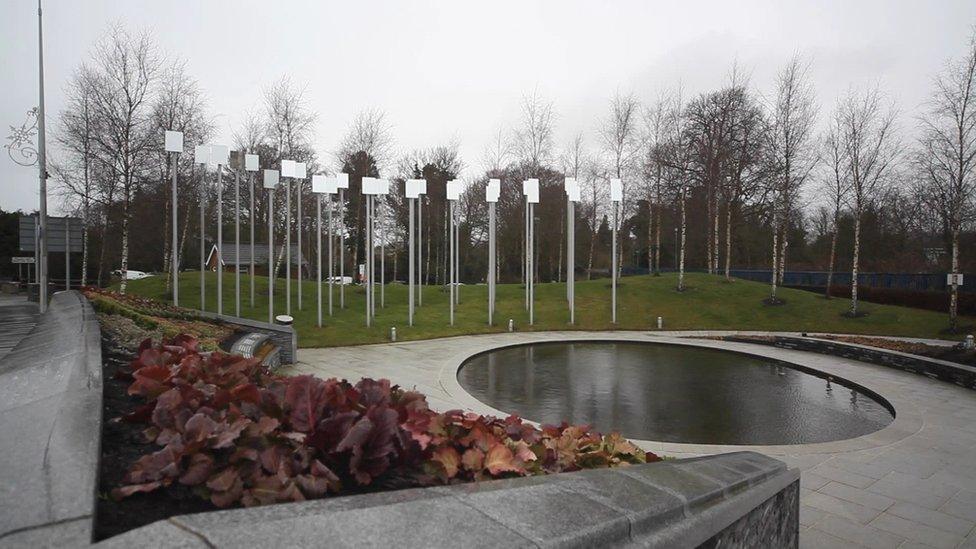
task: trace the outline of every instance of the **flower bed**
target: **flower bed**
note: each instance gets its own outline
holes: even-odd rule
[[[582,426],[567,425],[535,427],[514,416],[502,419],[456,410],[440,413],[430,410],[422,394],[391,385],[389,381],[364,378],[354,385],[344,380],[277,376],[262,370],[257,360],[217,352],[201,353],[196,337],[181,335],[157,345],[144,341],[136,358],[119,376],[131,379],[127,392],[145,400],[122,421],[145,425],[144,438],[159,448],[138,458],[111,496],[117,499],[160,490],[187,490],[218,507],[259,505],[380,489],[425,486],[625,465],[659,460],[615,433],[602,435]]]
[[[81,290],[92,304],[97,313],[102,317],[111,316],[126,318],[132,321],[138,329],[145,333],[144,337],[160,336],[170,338],[183,334],[190,334],[198,339],[202,348],[208,350],[215,350],[221,342],[233,333],[232,329],[218,322],[201,317],[191,310],[172,306],[155,300],[93,287],[86,287]],[[102,320],[103,327],[109,323],[109,329],[116,329],[118,339],[130,341],[136,330],[124,323]]]

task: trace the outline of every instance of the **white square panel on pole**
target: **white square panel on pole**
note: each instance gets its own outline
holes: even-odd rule
[[[370,177],[363,177],[361,180],[361,190],[362,194],[367,195],[373,195],[377,194],[376,189],[376,178]]]
[[[183,133],[178,131],[171,131],[167,130],[165,133],[165,151],[168,152],[183,153]]]
[[[580,202],[580,188],[578,183],[575,178],[566,178],[564,185],[565,191],[569,200],[572,202]]]
[[[461,192],[461,182],[458,180],[449,180],[446,185],[446,191],[447,199],[451,201],[459,200]]]
[[[406,198],[418,198],[426,192],[426,180],[422,179],[408,179],[405,183],[405,194]]]
[[[249,172],[255,172],[259,170],[259,156],[254,154],[245,154],[245,170]]]
[[[320,194],[328,192],[328,183],[329,177],[325,175],[315,174],[312,177],[312,192]]]
[[[493,203],[497,202],[500,196],[500,179],[489,179],[488,183],[486,187],[486,202]]]
[[[279,182],[279,171],[270,169],[265,169],[263,175],[263,187],[266,189],[274,189],[278,186]]]
[[[211,145],[211,164],[213,165],[228,166],[229,162],[229,148],[225,145]]]
[[[539,202],[539,184],[538,179],[529,179],[525,181],[526,195],[527,199],[530,204],[534,204]]]
[[[375,182],[376,190],[376,194],[381,195],[389,195],[390,179],[376,179]]]
[[[295,162],[295,179],[303,180],[307,178],[307,168],[305,162]]]
[[[616,202],[621,202],[623,197],[622,194],[622,181],[619,179],[610,179],[610,197],[611,201]]]
[[[280,176],[283,177],[294,178],[296,175],[297,166],[295,161],[291,160],[281,160],[281,171]]]
[[[345,173],[340,173],[336,175],[337,181],[337,189],[349,189],[349,174]]]
[[[209,165],[211,162],[211,147],[208,145],[196,145],[194,153],[194,161],[198,164],[205,165]]]

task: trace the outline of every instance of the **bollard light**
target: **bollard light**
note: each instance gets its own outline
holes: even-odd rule
[[[510,332],[514,332],[514,321],[513,319],[509,319],[508,324],[508,331]]]
[[[663,317],[659,316],[657,318],[657,327],[659,330],[663,329]]]
[[[392,342],[396,342],[397,340],[397,333],[396,328],[394,325],[392,328],[391,326],[390,338]]]

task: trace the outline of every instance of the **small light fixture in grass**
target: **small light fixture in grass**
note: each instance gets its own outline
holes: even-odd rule
[[[509,319],[508,324],[508,331],[510,332],[514,332],[514,321],[513,319]]]
[[[397,341],[397,331],[395,326],[394,326],[392,327],[391,328],[390,335],[390,339],[393,343]]]

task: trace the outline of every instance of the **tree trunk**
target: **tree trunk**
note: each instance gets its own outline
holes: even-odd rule
[[[958,304],[958,296],[959,288],[955,279],[951,287],[949,314],[950,322],[950,330],[955,332],[957,328]],[[954,274],[958,273],[959,267],[959,224],[955,223],[956,228],[952,231],[952,245],[951,272]]]
[[[654,255],[652,242],[654,221],[653,198],[652,193],[649,192],[647,200],[648,204],[648,214],[647,237],[647,250],[648,272],[652,273],[654,272],[653,253]]]
[[[661,229],[662,225],[662,210],[660,202],[661,197],[660,192],[660,176],[656,184],[655,201],[658,210],[657,223],[655,234],[655,257],[654,274],[659,276],[660,272]]]
[[[859,258],[860,236],[861,215],[860,206],[858,205],[855,210],[854,239],[851,286],[851,308],[850,312],[852,317],[856,317],[857,313],[858,297],[858,276]]]
[[[595,195],[594,198],[594,213],[591,220],[590,227],[591,228],[587,264],[587,280],[592,280],[592,275],[593,259],[595,248],[595,244],[597,237],[596,217]]]
[[[825,298],[829,299],[831,298],[830,291],[834,269],[837,240],[838,239],[837,220],[835,216],[835,222],[831,242],[825,292]]]
[[[560,234],[558,250],[557,269],[557,277],[556,275],[557,282],[562,282],[562,268],[563,256],[564,240],[567,236],[565,227],[566,223],[566,210],[562,209],[560,213]]]
[[[129,217],[129,201],[130,190],[126,188],[123,203],[122,225],[121,240],[121,271],[122,279],[120,285],[120,293],[124,295],[126,291],[127,285],[128,256],[129,252],[128,241]]]
[[[770,301],[775,302],[777,298],[778,262],[778,252],[779,248],[778,243],[779,232],[777,222],[777,217],[774,204],[773,218],[772,223],[772,253],[771,276],[771,288]]]
[[[164,215],[163,246],[163,273],[171,273],[170,268],[171,249],[172,245],[169,236],[171,233],[171,200],[165,200]],[[165,276],[164,288],[168,292],[170,291],[172,276]]]
[[[706,201],[706,230],[705,234],[707,258],[706,259],[706,267],[708,274],[712,274],[713,254],[711,231],[713,221],[711,192],[710,187],[706,187],[705,199]]]
[[[731,274],[730,276],[731,264],[732,236],[732,216],[733,210],[731,201],[726,206],[727,209],[726,214],[726,246],[725,269],[725,277],[727,281],[731,282]]]
[[[678,290],[683,292],[685,288],[684,281],[685,249],[686,245],[686,201],[684,195],[681,196],[681,233],[680,244],[679,263]]]
[[[103,282],[104,269],[107,234],[108,219],[106,214],[103,218],[101,225],[101,239],[98,264],[97,285],[100,287],[104,285]]]
[[[785,230],[781,240],[781,248],[779,260],[780,261],[778,275],[779,286],[783,286],[785,275],[785,268],[789,242]]]
[[[81,281],[82,287],[87,285],[88,262],[89,252],[89,234],[90,212],[90,205],[87,178],[87,167],[86,170],[86,193],[83,199],[83,240]]]
[[[720,241],[720,204],[717,189],[716,191],[714,200],[713,217],[713,264],[711,268],[712,273],[718,274]]]

